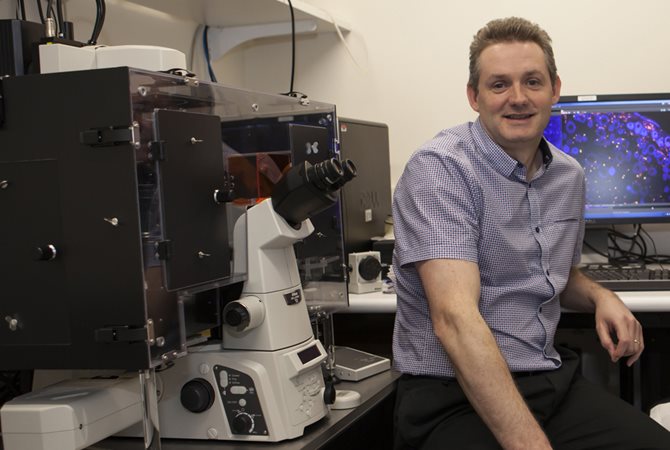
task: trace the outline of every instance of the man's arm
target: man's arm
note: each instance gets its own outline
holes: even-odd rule
[[[505,449],[548,449],[552,447],[545,434],[526,405],[515,384],[506,363],[488,326],[481,316],[478,307],[480,292],[480,274],[476,264],[468,261],[442,259],[425,261],[416,264],[429,303],[431,318],[435,332],[448,354],[455,367],[458,381],[475,410]]]
[[[613,362],[617,362],[622,356],[629,356],[626,363],[629,367],[637,361],[644,348],[643,334],[641,325],[627,307],[615,293],[603,287],[583,274],[577,267],[572,267],[567,285],[560,297],[561,305],[565,308],[581,312],[595,312],[595,322],[596,330],[602,345],[608,352]]]

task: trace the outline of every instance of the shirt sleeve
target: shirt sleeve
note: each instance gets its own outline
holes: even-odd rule
[[[458,148],[450,150],[428,147],[419,150],[409,160],[394,193],[393,213],[396,254],[401,267],[420,261],[434,259],[458,259],[477,262],[479,233],[479,211],[482,203],[481,196],[469,162]]]

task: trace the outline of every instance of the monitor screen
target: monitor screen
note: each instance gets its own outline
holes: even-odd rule
[[[566,153],[574,157],[584,167],[586,178],[586,201],[585,218],[588,223],[604,224],[661,222],[670,221],[670,93],[664,94],[565,96],[561,98],[554,108],[544,135],[547,140]]]

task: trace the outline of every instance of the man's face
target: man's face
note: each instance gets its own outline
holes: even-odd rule
[[[484,49],[479,58],[480,75],[477,94],[469,85],[467,91],[470,106],[479,113],[481,123],[491,138],[507,151],[515,154],[523,151],[534,152],[537,148],[540,139],[549,119],[552,105],[558,100],[560,93],[560,79],[552,86],[543,51],[538,45],[532,42],[507,42],[492,45]]]

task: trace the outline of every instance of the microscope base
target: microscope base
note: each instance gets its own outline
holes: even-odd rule
[[[311,339],[288,348],[271,352],[236,351],[222,350],[219,344],[210,345],[190,350],[185,357],[177,359],[173,367],[159,373],[163,386],[162,397],[159,402],[159,412],[161,436],[171,438],[276,442],[301,436],[306,426],[323,418],[328,412],[323,396],[325,387],[320,364],[326,357],[326,353],[319,340]],[[205,409],[201,412],[193,412],[185,407],[193,409]],[[205,388],[204,380],[212,389]]]

